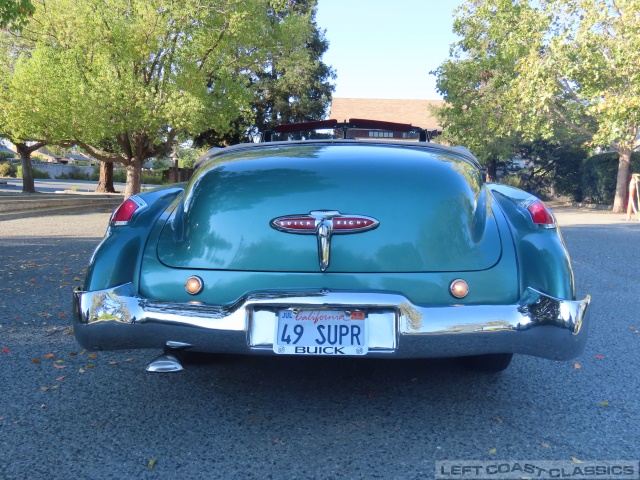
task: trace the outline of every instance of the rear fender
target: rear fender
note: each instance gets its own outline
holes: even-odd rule
[[[109,224],[105,236],[94,252],[91,258],[84,284],[84,291],[99,290],[130,282],[136,284],[137,274],[140,269],[142,254],[148,237],[157,220],[172,202],[181,195],[184,190],[184,185],[178,185],[159,189],[137,195],[147,206],[136,213],[127,225],[117,225]]]
[[[503,211],[510,229],[513,240],[519,266],[520,291],[524,291],[530,287],[555,297],[570,300],[575,300],[575,292],[574,277],[570,262],[570,258],[560,231],[557,225],[547,228],[534,224],[531,219],[523,204],[535,197],[528,193],[518,189],[504,185],[492,184],[485,184]]]

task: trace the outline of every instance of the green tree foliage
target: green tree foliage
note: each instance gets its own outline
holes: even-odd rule
[[[617,152],[619,157],[614,204],[614,211],[623,211],[629,177],[629,165],[633,149],[640,144],[638,134],[640,130],[640,78],[637,74],[637,66],[640,62],[640,0],[556,0],[539,3],[537,28],[519,34],[521,41],[529,40],[528,54],[521,58],[518,66],[519,76],[512,89],[520,101],[520,115],[526,124],[547,132],[556,124],[562,124],[587,138],[591,145],[608,147]]]
[[[258,140],[263,133],[279,124],[300,122],[324,119],[331,100],[334,87],[331,82],[335,77],[335,73],[331,67],[322,62],[322,56],[329,47],[323,31],[315,24],[316,0],[290,0],[289,4],[290,8],[284,11],[272,11],[273,22],[282,22],[292,15],[308,19],[308,28],[304,39],[300,42],[280,41],[278,47],[270,51],[264,68],[244,71],[246,85],[252,96],[251,110],[238,117],[233,123],[233,130],[228,132],[209,130],[198,135],[195,139],[196,145],[220,146]]]
[[[500,44],[512,28],[508,22],[511,11],[500,8],[502,4],[512,2],[506,1],[488,2],[484,0],[469,0],[456,10],[453,31],[462,39],[451,46],[450,57],[433,73],[437,77],[436,86],[447,104],[433,111],[443,128],[442,142],[463,145],[470,149],[487,168],[487,181],[496,181],[496,165],[509,159],[515,154],[520,132],[519,125],[514,124],[512,99],[506,94],[516,75],[516,60],[523,52],[523,48],[502,49]],[[525,4],[513,8],[528,9]],[[526,13],[514,12],[524,17]]]
[[[477,75],[485,64],[495,65],[506,80],[501,91],[502,98],[495,96],[493,100],[510,109],[502,109],[502,118],[492,109],[478,110],[477,119],[485,118],[484,123],[499,122],[504,118],[508,134],[515,126],[525,139],[553,138],[561,127],[578,135],[592,146],[606,146],[619,154],[614,210],[621,211],[624,207],[631,153],[639,143],[640,115],[640,76],[636,73],[640,61],[640,0],[541,0],[534,2],[526,0],[469,0],[460,8],[458,21],[473,27],[458,32],[464,37],[458,44],[465,54],[464,59],[472,64],[471,70]],[[488,69],[491,74],[490,84],[497,75],[495,70]],[[499,137],[504,131],[497,130]]]
[[[148,158],[165,155],[170,151],[175,140],[209,129],[228,131],[239,112],[250,112],[251,91],[246,88],[246,72],[265,68],[272,49],[297,43],[308,36],[309,18],[302,14],[283,15],[282,20],[274,21],[274,13],[291,9],[287,0],[209,0],[185,0],[178,2],[167,0],[87,0],[80,2],[69,0],[37,0],[34,14],[21,33],[10,33],[9,45],[17,51],[16,45],[27,45],[25,49],[12,58],[13,76],[23,78],[21,85],[25,91],[37,91],[38,95],[28,100],[28,113],[38,112],[54,130],[49,137],[73,142],[103,162],[122,162],[127,168],[126,197],[139,192],[141,167]],[[32,138],[41,138],[33,129],[27,129]]]
[[[500,21],[510,26],[510,31],[498,41],[497,50],[501,52],[516,52],[515,78],[510,84],[507,94],[514,106],[513,115],[527,136],[532,137],[541,135],[549,139],[560,125],[582,136],[593,146],[606,146],[619,154],[614,211],[622,211],[624,207],[631,153],[639,143],[640,115],[640,78],[637,74],[637,66],[640,62],[640,0],[551,0],[532,2],[521,0],[485,0],[489,14],[483,19],[491,24]],[[499,16],[492,17],[490,12],[500,12]]]
[[[18,29],[27,23],[28,19],[34,12],[34,6],[30,0],[0,0],[0,27],[7,28]]]

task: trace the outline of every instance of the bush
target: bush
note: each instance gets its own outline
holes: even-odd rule
[[[33,167],[32,166],[32,170],[33,178],[36,179],[51,179],[50,178],[49,174],[41,171]],[[22,165],[18,165],[17,168],[16,175],[18,178],[22,178]]]
[[[583,198],[593,203],[608,204],[612,204],[614,200],[616,186],[619,158],[619,154],[615,152],[601,154],[592,156],[585,160],[582,166],[582,172],[581,181]],[[632,156],[630,168],[630,173],[635,173],[640,172],[640,152],[635,152]]]
[[[506,175],[499,179],[499,183],[513,187],[523,189],[523,182],[521,176],[517,173]]]
[[[569,197],[575,201],[582,201],[584,195],[582,179],[582,170],[584,162],[588,155],[585,149],[581,147],[571,146],[567,146],[558,149],[554,154],[556,158],[556,162],[553,174],[553,179],[552,183],[555,194],[564,195]]]
[[[167,180],[164,175],[163,176],[164,171],[142,171],[142,183],[145,184],[162,185],[167,183]]]
[[[89,180],[89,175],[81,171],[77,166],[73,166],[70,172],[65,174],[66,173],[62,173],[58,178],[61,179],[84,180]]]
[[[163,175],[163,171],[152,171],[142,170],[141,183],[146,184],[162,185],[167,183],[166,175]],[[114,169],[113,182],[126,183],[126,168],[118,168]],[[90,179],[94,181],[99,181],[99,167],[96,167]]]
[[[4,162],[0,163],[0,177],[11,177],[15,178],[17,170],[14,165],[10,162]]]

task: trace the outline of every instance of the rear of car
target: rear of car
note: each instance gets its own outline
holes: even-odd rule
[[[168,188],[130,198],[113,217],[108,234],[94,254],[83,291],[75,293],[78,314],[74,332],[82,345],[89,349],[156,348],[166,351],[159,369],[176,367],[166,356],[184,350],[225,353],[300,355],[344,355],[382,357],[466,357],[474,365],[494,370],[505,368],[514,352],[561,360],[575,357],[585,346],[588,299],[576,302],[571,265],[554,218],[536,198],[509,187],[483,184],[477,160],[463,152],[442,146],[344,140],[241,146],[218,151],[202,164],[187,186]]]

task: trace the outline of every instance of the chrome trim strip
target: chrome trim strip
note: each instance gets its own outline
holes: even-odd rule
[[[247,295],[231,306],[194,305],[187,303],[161,302],[138,297],[129,283],[110,289],[91,292],[76,291],[74,295],[76,312],[74,327],[76,338],[86,348],[97,349],[144,348],[164,348],[168,341],[190,344],[195,351],[256,354],[267,352],[272,342],[265,330],[257,331],[252,343],[251,318],[262,318],[271,323],[269,312],[279,308],[336,309],[392,310],[396,312],[397,331],[392,332],[388,325],[384,327],[387,338],[378,338],[382,355],[409,358],[443,357],[489,353],[521,353],[559,360],[571,359],[581,353],[586,342],[589,296],[580,301],[561,300],[528,287],[520,301],[512,305],[456,305],[428,307],[413,304],[402,295],[385,293],[328,291],[290,292],[265,292]],[[267,327],[273,332],[273,322]],[[255,311],[264,312],[254,316]]]

